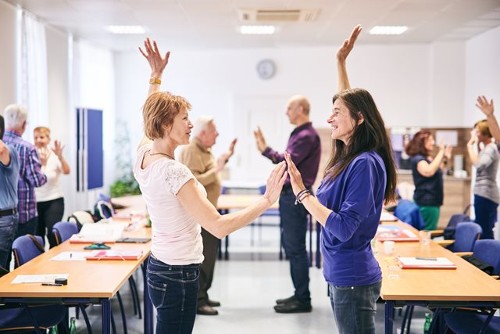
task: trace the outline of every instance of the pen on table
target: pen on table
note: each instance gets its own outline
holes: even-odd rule
[[[437,258],[429,257],[416,257],[417,260],[426,260],[433,261],[437,261]]]
[[[40,285],[45,286],[63,286],[63,284],[53,283],[43,283]]]

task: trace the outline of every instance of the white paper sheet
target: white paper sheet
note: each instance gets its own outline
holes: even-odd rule
[[[90,252],[85,252],[81,251],[83,252],[62,252],[51,258],[51,260],[58,261],[85,261]]]
[[[69,275],[69,274],[65,273],[67,274],[51,274],[29,275],[17,275],[12,282],[12,284],[34,283],[54,283],[56,278],[63,278],[68,279]]]

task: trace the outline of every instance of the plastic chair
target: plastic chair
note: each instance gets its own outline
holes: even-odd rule
[[[12,249],[14,257],[15,263],[15,268],[16,268],[26,263],[44,252],[44,240],[39,236],[35,236],[27,234],[19,237],[15,239],[12,245]]]
[[[53,233],[55,241],[56,241],[56,245],[58,245],[67,240],[73,235],[78,234],[79,230],[78,229],[77,223],[73,222],[62,221],[53,225],[52,233]]]
[[[463,222],[456,225],[455,235],[455,239],[454,243],[447,248],[453,252],[472,252],[474,248],[475,243],[479,238],[482,232],[481,226],[476,223],[472,222]]]
[[[394,214],[397,218],[419,230],[423,229],[425,224],[419,209],[418,205],[412,201],[404,199],[400,199],[395,209]]]
[[[455,310],[444,315],[445,323],[446,327],[450,329],[456,334],[475,333],[483,333],[487,334],[492,333],[500,333],[500,317],[493,317],[497,309],[491,308],[490,309],[478,311],[468,310]],[[496,275],[500,274],[500,240],[478,240],[475,242],[473,254],[476,257],[493,266],[494,270],[492,274]]]

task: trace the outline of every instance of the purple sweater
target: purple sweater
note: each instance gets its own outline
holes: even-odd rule
[[[324,260],[324,267],[323,271],[326,281],[337,286],[361,286],[373,284],[381,280],[381,270],[378,263],[373,254],[370,243],[376,233],[379,223],[387,180],[385,165],[380,156],[374,152],[365,152],[356,157],[345,170],[333,180],[329,179],[323,180],[317,192],[318,201],[333,211],[329,216],[324,227],[322,228],[321,249]]]
[[[295,164],[300,172],[305,186],[310,188],[314,183],[318,172],[321,154],[321,147],[319,135],[313,127],[310,121],[295,128],[292,132],[288,141],[286,150],[291,156],[292,160]],[[276,164],[284,160],[284,155],[268,147],[261,153],[275,164]],[[289,177],[288,176],[285,185],[290,185]]]

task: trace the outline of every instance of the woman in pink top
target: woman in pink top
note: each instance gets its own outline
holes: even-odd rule
[[[139,144],[137,161],[134,167],[134,174],[139,184],[151,218],[153,235],[151,255],[148,264],[147,274],[148,292],[157,312],[156,333],[192,333],[195,319],[198,287],[199,266],[203,259],[202,251],[201,226],[220,239],[251,222],[277,201],[286,177],[284,162],[280,163],[271,173],[267,181],[265,194],[256,202],[243,210],[222,216],[207,199],[205,189],[196,179],[187,167],[174,159],[174,151],[178,145],[188,144],[192,125],[188,117],[191,105],[185,98],[166,92],[159,92],[162,75],[169,58],[169,51],[162,57],[156,44],[147,39],[144,44],[144,50],[138,48],[148,61],[152,71],[149,89],[149,95],[143,107],[144,130],[146,138]]]

